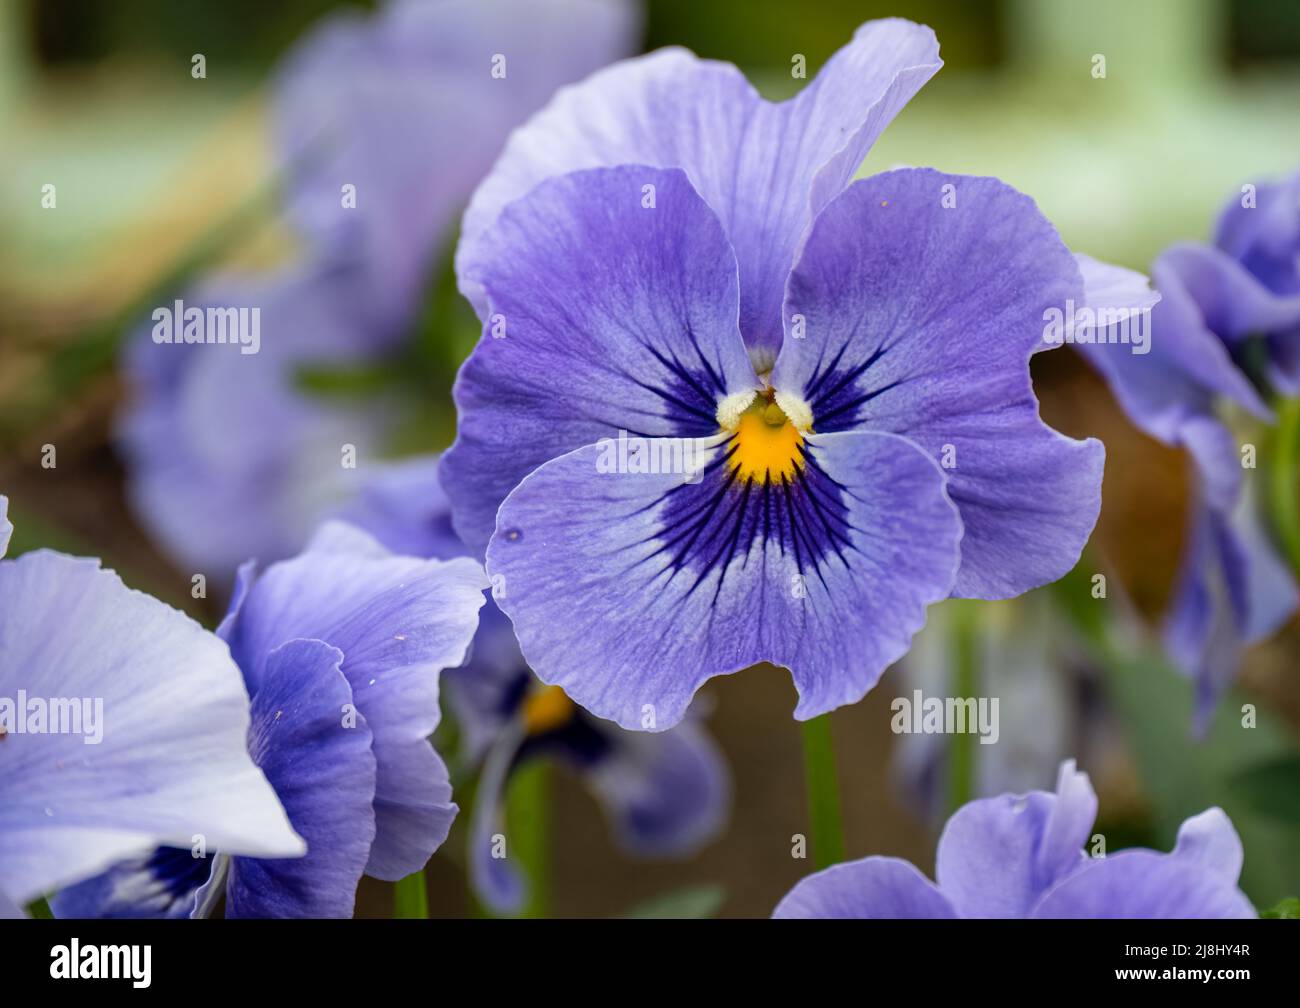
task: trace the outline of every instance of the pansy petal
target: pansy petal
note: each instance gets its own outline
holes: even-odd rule
[[[460,752],[465,760],[476,763],[515,715],[535,679],[519,650],[511,622],[490,599],[481,612],[479,625],[466,664],[445,673],[444,682],[446,699],[454,714],[459,736]]]
[[[591,782],[614,826],[621,844],[632,853],[643,856],[682,856],[714,838],[726,819],[730,798],[730,782],[724,762],[715,744],[699,726],[688,719],[670,731],[651,735],[611,729],[611,750],[591,767]]]
[[[1216,231],[1215,244],[1262,282],[1269,290],[1282,295],[1300,293],[1300,193],[1300,170],[1287,178],[1253,187],[1253,203],[1245,199],[1245,191],[1228,202],[1221,214]]]
[[[1086,775],[1076,771],[1071,760],[1061,766],[1056,794],[1036,791],[1021,795],[1007,794],[971,802],[959,808],[947,822],[938,845],[936,876],[940,888],[963,918],[1016,918],[1028,916],[1039,899],[1050,887],[1086,862],[1083,848],[1095,818],[1098,802]]]
[[[1289,295],[1278,295],[1271,291],[1237,261],[1218,249],[1189,243],[1172,246],[1162,256],[1169,269],[1174,271],[1197,306],[1206,327],[1230,344],[1253,336],[1293,330],[1300,326],[1300,291]]]
[[[509,776],[523,738],[522,728],[514,723],[502,731],[487,753],[474,797],[474,807],[468,837],[468,860],[472,885],[479,899],[495,913],[506,915],[518,913],[524,905],[527,895],[527,882],[510,858],[511,849],[503,820],[503,809]]]
[[[26,919],[27,916],[23,909],[20,907],[0,889],[0,920],[17,919]]]
[[[578,173],[550,180],[505,211],[484,242],[509,254],[493,256],[474,270],[486,288],[492,312],[481,341],[462,368],[454,390],[460,418],[457,439],[442,461],[444,485],[452,499],[455,527],[472,548],[482,549],[490,537],[498,505],[522,478],[545,461],[623,430],[639,435],[706,436],[717,432],[716,409],[722,397],[759,385],[736,328],[737,286],[735,260],[717,218],[680,171],[626,166]]]
[[[495,168],[476,192],[464,220],[456,264],[462,290],[482,311],[486,304],[474,267],[494,253],[485,233],[502,209],[548,177],[587,168],[631,163],[683,168],[700,194],[719,215],[740,263],[741,329],[748,344],[773,356],[781,341],[780,309],[783,286],[801,236],[821,208],[849,181],[882,130],[939,67],[938,44],[930,28],[891,18],[865,23],[798,96],[781,104],[766,103],[733,65],[701,60],[683,49],[667,49],[615,65],[556,95],[551,104],[513,134]]]
[[[1213,873],[1232,885],[1237,884],[1244,861],[1244,853],[1241,840],[1230,820],[1221,808],[1214,807],[1184,821],[1179,830],[1173,856],[1191,859],[1203,869]]]
[[[353,274],[330,264],[315,262],[262,279],[222,276],[184,298],[183,309],[244,309],[250,329],[256,317],[260,339],[257,352],[246,354],[239,345],[155,343],[150,327],[141,328],[127,343],[123,362],[132,402],[119,421],[119,436],[129,476],[128,493],[133,508],[172,558],[186,570],[205,573],[210,581],[226,583],[237,565],[254,556],[268,563],[300,550],[321,518],[353,494],[365,466],[351,470],[340,465],[342,445],[352,444],[362,462],[373,457],[392,420],[388,407],[306,396],[298,385],[299,368],[346,366],[374,348],[375,330],[362,320]]]
[[[75,733],[11,734],[0,746],[0,887],[24,903],[164,844],[189,847],[200,834],[210,848],[264,856],[296,856],[304,850],[268,782],[249,758],[245,743],[249,723],[248,698],[238,670],[221,642],[183,614],[126,587],[114,573],[100,569],[97,562],[41,551],[0,563],[0,695],[16,700],[19,688],[30,698],[81,698],[103,704],[97,730]],[[86,742],[102,730],[98,744]]]
[[[959,916],[944,894],[911,863],[898,858],[874,856],[855,861],[839,864],[804,878],[778,904],[772,916],[777,919],[950,919]]]
[[[276,789],[296,830],[308,841],[305,858],[269,860],[233,857],[227,884],[226,917],[351,917],[357,885],[367,864],[375,832],[374,801],[376,773],[371,731],[364,718],[353,709],[353,692],[340,668],[344,653],[322,641],[298,639],[283,644],[268,656],[253,700],[249,750]]]
[[[570,697],[596,715],[633,730],[665,730],[680,721],[697,687],[709,678],[768,660],[791,669],[800,697],[794,716],[803,720],[861,698],[888,666],[905,652],[929,605],[949,593],[955,569],[961,522],[946,494],[939,466],[906,439],[884,434],[844,433],[808,437],[802,466],[791,480],[768,482],[739,477],[717,440],[693,443],[704,468],[677,474],[601,472],[611,446],[588,445],[532,472],[502,505],[488,554],[488,569],[506,588],[497,603],[511,616],[525,659],[544,682],[560,685]]]
[[[76,919],[97,918],[119,919],[150,918],[186,919],[192,916],[198,892],[211,876],[214,854],[204,851],[201,856],[191,849],[160,847],[149,854],[113,865],[108,871],[64,889],[48,900],[55,917]]]
[[[13,529],[12,523],[7,519],[7,511],[8,501],[5,496],[0,495],[0,558],[3,558],[7,551]]]
[[[223,631],[254,693],[259,687],[267,658],[278,645],[297,637],[322,640],[343,651],[342,671],[352,686],[356,705],[371,727],[378,766],[375,805],[378,832],[366,873],[393,881],[420,869],[445,838],[456,811],[445,767],[427,740],[439,723],[439,672],[462,663],[474,633],[487,582],[479,565],[466,557],[444,562],[391,555],[362,531],[327,522],[305,553],[269,567],[248,591],[241,608]]]
[[[421,455],[394,462],[378,463],[368,467],[356,496],[337,511],[333,518],[363,529],[390,551],[403,555],[443,560],[468,555],[468,549],[452,528],[449,502],[442,488],[438,473],[440,457],[436,455]]]
[[[988,598],[1011,597],[1058,578],[1075,564],[1098,515],[1104,449],[1098,440],[1074,441],[1047,427],[1039,417],[1027,361],[1043,340],[1045,312],[1083,298],[1077,265],[1055,231],[1029,199],[994,179],[947,175],[928,169],[901,169],[854,183],[816,219],[789,281],[785,312],[791,325],[771,379],[776,389],[801,396],[810,405],[814,431],[874,430],[906,435],[947,466],[950,493],[965,526],[956,596]]]
[[[1093,859],[1046,894],[1033,910],[1033,917],[1043,919],[1233,919],[1255,918],[1257,913],[1238,887],[1190,860],[1145,850],[1126,850],[1103,858]]]
[[[1295,580],[1264,528],[1250,486],[1228,511],[1198,501],[1193,510],[1189,534],[1165,630],[1166,644],[1172,657],[1196,685],[1196,725],[1204,730],[1218,700],[1235,678],[1246,646],[1271,636],[1296,610],[1298,595]]]
[[[561,86],[632,50],[638,18],[636,6],[622,0],[402,0],[385,4],[373,18],[345,12],[328,18],[293,49],[276,81],[274,110],[291,219],[319,244],[349,250],[365,267],[378,295],[371,301],[403,313],[424,282],[436,248],[453,234],[456,217],[512,130]],[[351,205],[341,199],[344,185],[355,186]]]

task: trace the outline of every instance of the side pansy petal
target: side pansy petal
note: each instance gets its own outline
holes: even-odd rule
[[[777,919],[950,919],[958,916],[954,908],[942,892],[911,863],[898,858],[875,856],[839,864],[804,878],[777,904],[772,916]]]
[[[1033,910],[1032,917],[1043,919],[1243,919],[1257,917],[1254,907],[1233,882],[1227,882],[1190,860],[1146,850],[1127,850],[1102,858],[1094,859],[1048,892]]]
[[[513,134],[495,168],[476,192],[465,216],[456,264],[462,290],[482,311],[486,304],[474,265],[494,255],[485,233],[502,209],[546,178],[585,168],[633,163],[683,168],[702,197],[717,211],[738,258],[741,282],[741,329],[749,346],[774,354],[781,340],[780,296],[799,240],[819,209],[849,181],[876,139],[901,108],[940,67],[937,42],[931,29],[899,19],[866,22],[797,97],[776,105],[763,100],[734,65],[702,60],[683,49],[667,49],[617,64],[559,92],[549,106]]]
[[[1056,794],[1036,791],[1021,795],[1006,794],[965,804],[949,818],[939,841],[936,865],[937,883],[961,916],[968,918],[1017,918],[1029,915],[1040,898],[1054,884],[1086,863],[1083,848],[1095,819],[1098,802],[1087,775],[1076,771],[1072,761],[1066,761],[1060,769]]]
[[[367,534],[340,523],[326,523],[303,554],[270,567],[248,588],[238,612],[223,625],[223,633],[256,694],[269,656],[280,644],[295,638],[319,639],[343,651],[342,670],[352,687],[355,704],[371,728],[378,767],[375,800],[377,833],[366,873],[392,881],[421,869],[444,839],[456,812],[446,768],[427,740],[439,724],[439,673],[462,663],[475,631],[487,584],[481,566],[466,557],[444,562],[391,555]]]
[[[1099,513],[1104,449],[1098,440],[1074,441],[1047,427],[1040,418],[1027,362],[1042,342],[1049,311],[1084,301],[1079,270],[1054,229],[1031,200],[995,179],[948,175],[929,169],[899,169],[852,184],[817,217],[788,283],[785,311],[788,328],[771,384],[806,400],[816,432],[870,430],[903,434],[946,465],[951,496],[963,520],[962,565],[953,594],[981,598],[1010,597],[1054,580],[1074,566]]]
[[[737,329],[736,261],[718,220],[681,171],[627,166],[576,173],[551,180],[506,209],[483,241],[496,252],[473,271],[486,288],[491,308],[482,339],[462,368],[454,390],[459,413],[458,438],[441,463],[456,528],[470,546],[480,551],[490,538],[498,505],[520,480],[539,465],[566,452],[623,431],[646,436],[705,436],[716,432],[718,400],[758,384]]]
[[[924,620],[926,606],[948,595],[955,572],[962,526],[937,463],[904,438],[884,434],[845,433],[808,436],[799,466],[776,482],[742,476],[719,439],[695,442],[685,474],[608,471],[609,444],[584,447],[536,469],[503,503],[487,557],[488,569],[506,588],[498,603],[513,621],[523,654],[537,674],[593,713],[633,730],[665,730],[680,721],[696,690],[705,680],[768,660],[791,669],[800,697],[794,716],[803,720],[861,698],[907,647]]]
[[[29,698],[76,698],[93,702],[98,727],[83,724],[83,733],[13,733],[0,744],[0,887],[22,904],[164,844],[187,847],[201,834],[209,848],[270,857],[298,857],[304,848],[265,778],[246,750],[249,700],[238,670],[222,642],[183,614],[124,585],[114,573],[100,569],[98,562],[41,551],[0,563],[0,695],[14,699],[21,688]]]
[[[7,518],[8,498],[0,494],[0,558],[5,557],[13,530],[13,525]]]
[[[249,751],[276,789],[296,830],[306,839],[309,848],[303,858],[270,860],[232,857],[226,894],[226,917],[351,917],[356,889],[365,868],[375,834],[376,759],[372,751],[372,734],[364,718],[354,710],[352,690],[340,669],[344,653],[317,639],[288,641],[270,654],[253,699]]]

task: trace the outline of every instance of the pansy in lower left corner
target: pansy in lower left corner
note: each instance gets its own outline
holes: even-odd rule
[[[903,859],[876,856],[839,864],[801,880],[774,909],[774,918],[896,919],[901,918],[1041,918],[1208,919],[1256,917],[1255,909],[1238,887],[1244,849],[1224,811],[1213,807],[1183,822],[1173,851],[1167,854],[1145,849],[1130,849],[1099,857],[1086,854],[1098,803],[1088,777],[1068,761],[1061,765],[1055,794],[1039,791],[972,801],[955,811],[939,839],[935,883]]]
[[[206,916],[225,896],[225,917],[350,916],[362,874],[393,881],[420,870],[442,842],[456,813],[446,768],[428,740],[439,722],[439,674],[463,662],[475,631],[487,583],[480,564],[465,558],[442,562],[393,555],[367,534],[343,523],[326,523],[303,554],[256,573],[251,561],[241,569],[230,611],[218,631],[242,671],[253,708],[248,751],[270,781],[309,848],[305,857],[290,862],[237,856],[200,857],[192,850],[161,848],[59,894],[51,904],[57,916]]]
[[[207,843],[250,858],[298,858],[305,850],[272,786],[246,750],[250,703],[238,670],[220,640],[182,613],[128,586],[96,560],[40,550],[0,562],[0,918],[22,917],[26,905],[161,844]],[[6,498],[0,495],[0,557],[6,552],[11,534]]]

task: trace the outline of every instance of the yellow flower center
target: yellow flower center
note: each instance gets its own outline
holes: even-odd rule
[[[528,735],[535,736],[562,727],[573,717],[575,710],[574,704],[559,686],[549,685],[533,691],[525,699],[522,710],[525,729]]]
[[[774,483],[784,480],[792,480],[802,464],[801,448],[804,438],[777,402],[760,393],[749,408],[741,413],[730,444],[730,463],[739,478]]]

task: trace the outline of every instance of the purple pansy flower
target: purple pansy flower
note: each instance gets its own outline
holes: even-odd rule
[[[237,567],[249,557],[280,559],[301,549],[320,520],[355,494],[361,468],[378,453],[393,417],[383,404],[357,404],[308,396],[298,388],[299,371],[310,366],[345,367],[365,360],[374,349],[356,271],[321,259],[266,277],[223,276],[210,280],[181,301],[185,308],[245,310],[250,327],[257,311],[258,353],[245,354],[239,346],[154,342],[152,324],[140,330],[127,345],[124,363],[133,399],[118,423],[119,443],[128,471],[127,491],[134,508],[172,558],[218,583],[229,583]],[[353,445],[359,468],[344,466],[344,445]]]
[[[456,811],[445,766],[428,740],[439,721],[439,672],[462,663],[474,632],[486,584],[481,567],[469,558],[443,562],[392,555],[368,535],[348,525],[325,524],[305,552],[256,574],[251,563],[242,568],[230,610],[219,631],[243,673],[253,705],[247,748],[285,803],[291,821],[308,842],[307,856],[291,863],[236,856],[197,861],[185,850],[161,849],[63,893],[51,905],[60,916],[205,916],[224,892],[227,917],[349,916],[361,874],[394,881],[421,869],[445,838]]]
[[[494,837],[510,835],[501,813],[511,774],[526,761],[537,757],[560,760],[579,772],[603,808],[619,843],[628,853],[640,857],[685,857],[716,836],[725,820],[730,794],[729,776],[717,747],[692,716],[671,730],[653,735],[627,731],[608,721],[593,717],[566,697],[559,687],[542,685],[525,664],[507,618],[491,606],[485,612],[469,664],[448,674],[447,694],[462,734],[464,759],[482,766],[468,841],[471,879],[479,898],[496,913],[517,913],[526,901],[526,882],[507,857],[496,856]]]
[[[1273,416],[1264,398],[1270,389],[1289,395],[1300,391],[1300,172],[1284,182],[1258,187],[1253,204],[1234,198],[1221,214],[1214,245],[1178,244],[1160,254],[1151,271],[1162,298],[1151,315],[1150,353],[1137,355],[1121,344],[1095,343],[1082,349],[1107,380],[1122,407],[1137,426],[1164,443],[1186,448],[1196,466],[1197,486],[1184,558],[1167,627],[1169,653],[1196,683],[1198,728],[1205,728],[1217,700],[1235,676],[1243,647],[1272,635],[1296,608],[1296,583],[1263,527],[1234,433],[1219,415],[1220,408],[1229,404],[1267,423]],[[1124,271],[1085,262],[1085,276],[1094,288],[1116,280]]]
[[[249,757],[245,741],[250,722],[248,694],[224,644],[182,613],[130,588],[96,561],[42,550],[0,562],[0,916],[20,915],[19,907],[162,844],[189,845],[201,842],[252,858],[297,858],[306,850],[265,776]],[[11,532],[6,499],[0,495],[0,556],[5,552]]]
[[[174,560],[221,583],[249,556],[272,562],[301,550],[320,520],[358,491],[358,473],[384,449],[395,419],[383,403],[354,404],[305,395],[298,385],[304,367],[359,367],[401,347],[440,248],[451,240],[456,218],[513,127],[542,104],[552,91],[630,50],[638,21],[635,5],[618,0],[404,0],[386,4],[378,15],[341,14],[331,18],[294,48],[275,89],[275,138],[284,155],[287,213],[310,241],[307,260],[265,278],[220,277],[184,298],[186,307],[260,310],[260,351],[250,355],[228,346],[154,344],[148,326],[129,343],[123,364],[134,399],[120,426],[132,504]],[[343,445],[355,446],[358,470],[341,465]],[[355,187],[355,200],[344,200],[344,186]]]
[[[795,716],[804,719],[859,699],[906,649],[929,604],[951,594],[996,599],[1055,580],[1074,564],[1099,512],[1103,446],[1067,439],[1040,422],[1027,362],[1042,343],[1044,310],[1085,296],[1076,262],[1031,201],[996,180],[906,168],[844,186],[882,127],[939,64],[932,32],[902,21],[866,24],[799,97],[775,107],[761,100],[734,70],[673,49],[617,65],[568,90],[517,133],[469,208],[457,264],[463,289],[479,307],[485,334],[458,377],[459,436],[442,464],[457,531],[486,557],[530,666],[593,713],[635,730],[675,725],[703,680],[768,660],[791,668],[801,697]],[[620,166],[555,173],[608,161]]]
[[[493,857],[495,834],[509,835],[501,820],[501,808],[511,774],[529,758],[540,757],[561,760],[577,770],[602,805],[621,845],[631,854],[646,857],[685,856],[714,837],[724,823],[730,796],[730,779],[718,748],[693,719],[670,731],[650,736],[625,731],[578,708],[556,687],[543,687],[526,665],[507,619],[490,600],[483,612],[467,664],[446,674],[446,696],[455,714],[463,764],[482,768],[468,840],[471,878],[481,902],[500,914],[518,912],[526,899],[526,883],[507,858]],[[442,559],[464,555],[469,551],[451,529],[450,509],[438,478],[438,456],[424,456],[385,466],[369,475],[365,487],[339,516],[363,528],[393,551]]]
[[[1253,918],[1256,912],[1237,884],[1244,857],[1240,840],[1226,814],[1214,807],[1182,823],[1174,851],[1166,854],[1144,849],[1130,849],[1093,858],[1086,853],[1098,803],[1088,777],[1067,761],[1061,766],[1055,794],[1039,791],[977,800],[960,807],[949,820],[938,843],[935,883],[901,858],[875,856],[837,865],[801,880],[774,909],[774,918],[1071,918],[1182,919]]]

